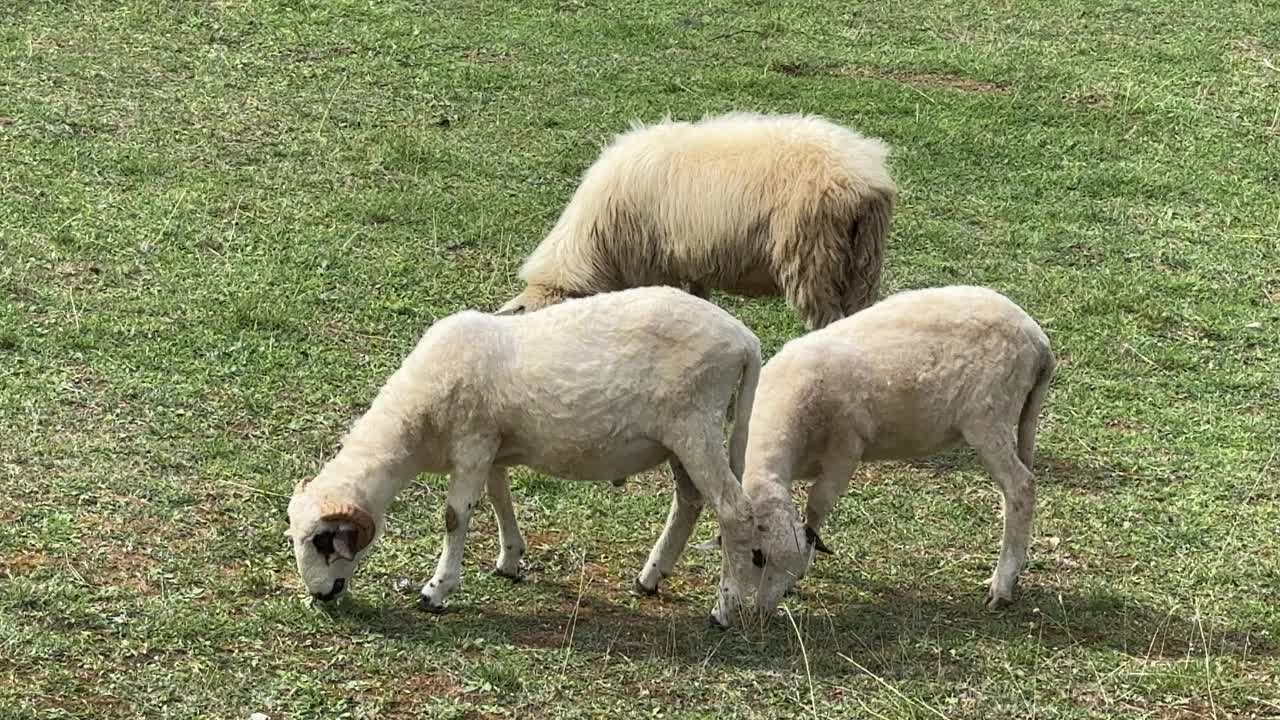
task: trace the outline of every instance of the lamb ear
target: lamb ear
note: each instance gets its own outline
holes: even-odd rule
[[[368,512],[352,504],[323,505],[320,520],[328,522],[334,522],[340,524],[335,536],[335,550],[339,555],[350,559],[369,545],[373,540],[375,532],[374,520]],[[343,540],[346,552],[338,549],[339,538]]]
[[[334,535],[333,544],[334,552],[338,557],[348,561],[354,560],[355,554],[359,551],[354,549],[358,541],[359,536],[356,527],[343,524]]]
[[[809,545],[813,546],[816,551],[828,554],[834,554],[825,544],[817,532],[806,525],[805,530],[806,540]]]
[[[704,552],[708,551],[712,551],[720,548],[722,543],[721,536],[717,534],[715,537],[693,547],[695,550]]]

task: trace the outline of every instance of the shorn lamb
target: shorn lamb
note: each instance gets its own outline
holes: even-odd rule
[[[827,551],[819,532],[859,461],[915,458],[930,455],[964,442],[973,447],[1002,493],[1004,527],[999,559],[988,585],[986,604],[993,609],[1009,603],[1026,558],[1036,497],[1032,471],[1038,418],[1055,368],[1055,359],[1041,326],[1007,297],[984,287],[955,286],[902,292],[824,329],[788,342],[764,368],[756,395],[742,484],[755,517],[746,537],[734,538],[723,528],[724,572],[713,620],[726,626],[736,619],[770,616],[786,593],[809,569],[816,551]],[[793,480],[813,477],[802,519],[790,496]],[[743,610],[747,597],[755,595],[754,613]]]
[[[449,473],[449,490],[443,514],[444,543],[435,574],[421,590],[420,607],[437,612],[460,583],[464,537],[473,511],[486,489],[498,518],[500,547],[495,573],[518,579],[524,546],[512,505],[506,469],[520,464],[559,478],[620,483],[627,477],[670,461],[675,472],[675,491],[665,528],[634,584],[637,591],[652,595],[682,553],[705,501],[725,525],[750,515],[739,483],[752,399],[761,364],[759,341],[741,322],[714,305],[674,288],[651,287],[604,294],[568,302],[531,315],[502,317],[465,310],[432,325],[344,438],[342,448],[311,481],[299,484],[289,504],[290,530],[298,568],[309,592],[320,601],[334,599],[350,585],[350,578],[383,528],[385,513],[396,494],[420,473]],[[735,423],[728,455],[724,450],[723,424],[737,392]]]
[[[667,121],[651,126],[639,125],[614,139],[584,175],[577,190],[546,237],[524,262],[518,274],[527,288],[497,311],[504,314],[531,312],[566,299],[637,286],[666,285],[682,287],[706,299],[714,289],[745,296],[784,296],[812,330],[873,304],[878,296],[885,243],[898,194],[885,162],[891,149],[884,143],[816,116],[730,113],[692,123]]]

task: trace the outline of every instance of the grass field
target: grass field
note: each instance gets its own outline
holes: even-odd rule
[[[894,3],[546,0],[540,3],[188,0],[113,2],[8,0],[0,9],[0,709],[11,718],[486,718],[496,717],[1275,718],[1280,716],[1280,7],[1275,2],[906,0]],[[284,536],[287,493],[332,454],[337,439],[430,322],[465,307],[493,308],[517,290],[516,265],[548,228],[600,146],[633,119],[686,118],[732,109],[817,112],[891,142],[902,199],[889,243],[888,290],[962,282],[996,286],[1042,321],[1061,361],[1042,424],[1036,544],[1013,608],[983,611],[981,584],[995,560],[999,528],[996,490],[969,453],[861,468],[823,537],[838,553],[822,560],[789,604],[795,618],[762,632],[720,633],[703,627],[719,569],[716,555],[690,553],[657,600],[626,593],[664,519],[671,485],[664,471],[614,491],[517,473],[517,512],[530,541],[528,581],[517,586],[489,575],[497,533],[491,512],[476,515],[455,612],[436,618],[414,610],[415,591],[435,567],[444,479],[427,476],[400,497],[388,533],[335,612],[308,608]],[[782,302],[717,297],[775,350],[802,328]]]

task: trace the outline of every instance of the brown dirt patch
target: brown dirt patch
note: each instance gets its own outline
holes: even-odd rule
[[[375,717],[395,720],[424,717],[422,705],[425,699],[445,699],[463,704],[469,698],[458,680],[444,669],[379,675],[377,684],[358,690],[357,699],[361,704],[380,705],[380,711]],[[330,672],[333,666],[322,664],[308,665],[309,669],[318,672]],[[463,717],[471,717],[470,713],[464,713]],[[268,713],[274,718],[276,713]]]
[[[559,546],[564,540],[565,534],[560,532],[530,531],[525,536],[527,548],[533,548],[544,549]]]
[[[126,588],[136,593],[146,595],[158,593],[158,589],[153,587],[148,577],[152,569],[159,563],[140,549],[126,549],[120,548],[106,551],[96,556],[88,567],[82,567],[82,571],[87,577],[92,576],[92,583],[99,586],[110,585]]]
[[[1143,424],[1131,418],[1110,418],[1105,422],[1105,426],[1111,431],[1126,434],[1135,434],[1147,431],[1149,428]]]
[[[1263,294],[1266,300],[1270,304],[1280,304],[1280,278],[1276,278],[1266,282],[1263,288]]]
[[[867,78],[892,81],[918,88],[939,89],[981,94],[1007,95],[1013,92],[1009,88],[993,83],[951,74],[926,71],[913,71],[859,66],[819,65],[803,63],[783,63],[772,67],[771,70],[790,77],[814,77],[818,76]]]
[[[0,566],[0,573],[10,577],[20,576],[29,574],[49,565],[51,561],[48,555],[42,552],[34,552],[28,551],[19,553],[6,559]]]
[[[59,679],[56,685],[52,685],[48,676],[41,673],[27,679],[25,690],[30,694],[30,699],[37,708],[46,710],[59,717],[125,717],[129,705],[106,689],[104,674],[80,667],[69,668],[72,678]]]
[[[1072,93],[1064,96],[1063,101],[1069,104],[1097,110],[1104,110],[1113,106],[1113,102],[1112,98],[1104,93],[1095,91]]]
[[[413,698],[422,697],[446,697],[452,699],[457,699],[463,696],[464,690],[458,681],[450,674],[442,670],[438,670],[430,672],[414,673],[395,684],[397,688],[401,691],[393,694],[407,698],[402,704],[413,705]]]
[[[512,639],[519,646],[544,649],[563,647],[566,639],[565,627],[563,623],[550,623],[544,627],[529,628],[513,634]]]
[[[55,272],[62,280],[62,285],[70,289],[80,289],[97,284],[102,275],[102,269],[98,264],[82,262],[64,262],[56,266]]]
[[[462,55],[463,59],[470,63],[481,64],[509,64],[515,61],[515,55],[510,51],[498,51],[482,48],[466,50]]]
[[[68,403],[83,415],[96,415],[109,388],[108,384],[92,368],[85,366],[69,367],[63,387]]]
[[[925,72],[875,72],[857,71],[849,74],[856,76],[863,76],[894,80],[911,86],[947,89],[973,93],[1006,95],[1011,92],[1008,88],[991,83],[953,75]]]
[[[236,418],[227,424],[226,431],[239,439],[248,441],[262,438],[261,427],[257,420],[246,415],[241,415]]]
[[[87,513],[79,518],[82,549],[71,561],[73,568],[91,583],[98,586],[122,587],[140,594],[154,594],[160,590],[153,586],[149,576],[160,563],[153,555],[155,549],[161,547],[179,547],[185,544],[204,542],[198,538],[174,536],[180,531],[146,515],[141,501],[129,500],[127,509],[113,509],[100,513]]]
[[[1263,44],[1258,38],[1247,37],[1232,43],[1232,50],[1237,56],[1258,64],[1263,68],[1280,74],[1280,60],[1275,59],[1280,52],[1275,51]]]
[[[1208,720],[1212,718],[1228,717],[1244,720],[1267,718],[1275,718],[1277,709],[1274,705],[1268,706],[1252,703],[1245,706],[1233,708],[1224,707],[1198,699],[1189,699],[1176,706],[1162,705],[1151,708],[1154,712],[1153,716],[1162,720]]]
[[[296,48],[285,51],[281,55],[284,59],[296,63],[316,63],[348,57],[355,53],[355,49],[347,46],[334,46],[330,47],[308,48]]]

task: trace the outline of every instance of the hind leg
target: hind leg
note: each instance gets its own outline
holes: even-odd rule
[[[655,595],[662,579],[669,576],[682,553],[694,529],[703,507],[703,499],[681,463],[673,458],[670,462],[674,484],[673,497],[667,521],[659,539],[653,548],[643,569],[633,584],[633,589],[637,594]]]
[[[499,534],[499,553],[495,565],[494,574],[516,581],[521,581],[520,562],[526,549],[526,544],[519,529],[512,502],[506,467],[495,467],[490,471],[487,481],[487,492],[497,517]]]
[[[975,447],[985,467],[1000,489],[1002,497],[1003,532],[999,559],[990,581],[986,601],[987,608],[996,609],[1009,604],[1020,573],[1026,563],[1031,533],[1035,499],[1034,476],[1019,458],[1012,432],[993,424],[989,429],[966,434],[967,441]]]

